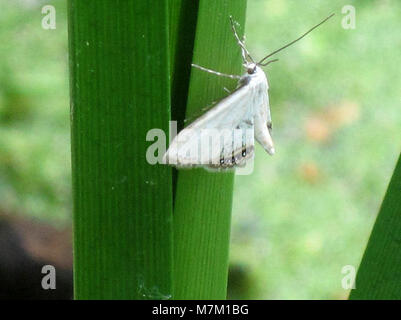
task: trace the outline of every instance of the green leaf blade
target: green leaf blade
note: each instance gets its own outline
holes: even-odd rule
[[[356,288],[351,291],[350,299],[354,300],[363,299],[401,299],[401,273],[400,271],[401,263],[401,162],[401,156],[397,164],[377,218],[361,263],[356,280]]]
[[[164,299],[172,297],[172,200],[171,169],[165,166],[151,166],[146,159],[146,151],[149,144],[146,140],[146,133],[152,128],[160,128],[168,132],[170,97],[167,1],[105,1],[87,2],[71,0],[69,4],[69,42],[70,46],[72,157],[74,206],[74,287],[76,299]]]
[[[224,173],[213,173],[200,169],[186,171],[182,170],[178,175],[174,209],[174,285],[175,299],[226,299],[228,265],[232,196],[234,176],[232,172]],[[240,25],[240,30],[242,34],[245,19],[246,1],[212,1],[200,0],[192,62],[225,73],[242,74],[240,50],[233,36],[230,25],[229,17],[231,14]],[[187,119],[197,114],[205,107],[227,95],[223,88],[233,89],[237,86],[235,80],[218,77],[192,68],[190,80],[186,114]]]

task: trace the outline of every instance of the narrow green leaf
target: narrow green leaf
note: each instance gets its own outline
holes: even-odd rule
[[[401,204],[401,156],[397,164],[383,202],[358,271],[356,282],[356,288],[351,291],[350,299],[401,299]]]
[[[74,275],[75,299],[165,299],[172,296],[172,204],[171,169],[166,166],[150,166],[146,160],[146,150],[150,143],[146,141],[146,133],[153,128],[160,128],[167,132],[170,106],[168,27],[167,0],[129,1],[91,1],[69,0],[69,43],[71,83],[72,163],[74,203]]]
[[[225,299],[226,295],[229,249],[230,227],[233,183],[233,173],[211,173],[201,169],[180,171],[178,177],[174,208],[174,299]],[[240,52],[231,30],[229,19],[230,14],[240,25],[239,29],[242,34],[245,18],[246,0],[222,0],[218,1],[206,0],[199,0],[193,58],[193,62],[206,67],[226,73],[242,74]],[[234,89],[237,81],[209,74],[192,68],[190,78],[186,117],[190,119],[199,114],[202,109],[227,95],[223,88]]]
[[[172,119],[178,122],[178,129],[182,128],[184,122],[187,99],[188,95],[189,79],[191,67],[191,63],[193,54],[196,21],[198,10],[199,0],[170,0],[170,39],[171,61],[172,84],[171,105],[171,115]]]
[[[199,0],[172,0],[169,2],[170,16],[170,37],[171,69],[172,78],[171,87],[171,118],[177,122],[177,130],[183,129],[184,123],[186,106],[188,95],[189,81],[193,51],[197,14],[198,12]],[[177,170],[173,169],[173,192],[175,195],[177,176]]]

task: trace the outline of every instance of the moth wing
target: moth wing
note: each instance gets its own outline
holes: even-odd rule
[[[252,127],[253,125],[253,114],[252,105],[249,104],[251,91],[247,85],[243,85],[238,88],[228,96],[224,98],[212,108],[181,131],[173,140],[163,158],[163,163],[167,163],[179,166],[208,165],[209,164],[218,165],[220,160],[222,149],[227,150],[233,149],[233,145],[224,143],[224,149],[222,146],[220,136],[223,131],[225,136],[229,132],[233,133],[233,128],[239,128],[241,124],[252,118]],[[209,145],[211,145],[207,153],[201,151],[201,146],[203,142],[207,141],[210,140]]]
[[[249,159],[252,159],[254,155],[254,121],[253,117],[249,117],[242,120],[237,127],[233,131],[231,128],[231,135],[226,139],[224,141],[223,149],[222,149],[218,158],[214,158],[211,164],[207,165],[208,170],[214,171],[216,170],[233,168],[238,166],[243,167]]]
[[[273,155],[275,152],[274,145],[271,136],[272,122],[269,103],[269,98],[267,88],[266,90],[262,90],[258,100],[255,106],[255,138],[270,155]]]

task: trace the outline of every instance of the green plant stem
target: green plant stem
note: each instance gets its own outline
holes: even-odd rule
[[[231,211],[233,184],[234,177],[232,173],[211,173],[201,169],[180,171],[178,176],[174,207],[174,299],[226,299],[229,248]],[[200,0],[197,21],[193,56],[192,62],[224,73],[241,74],[241,62],[240,51],[231,31],[229,19],[230,14],[240,25],[240,32],[244,31],[243,27],[245,19],[246,1],[242,0],[231,1],[227,0],[216,1],[208,0]],[[218,77],[192,68],[190,78],[186,115],[188,119],[213,102],[227,95],[223,87],[234,89],[236,85],[235,81]]]
[[[69,0],[69,31],[72,149],[72,162],[74,205],[74,286],[76,299],[164,299],[172,297],[172,185],[171,168],[159,165],[151,166],[145,158],[147,148],[146,133],[153,128],[160,128],[167,132],[170,108],[168,25],[167,0],[127,1],[91,1]]]

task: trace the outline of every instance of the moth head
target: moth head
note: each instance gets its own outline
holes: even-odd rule
[[[254,74],[256,72],[257,64],[255,63],[248,63],[245,67],[247,71],[248,74]]]

